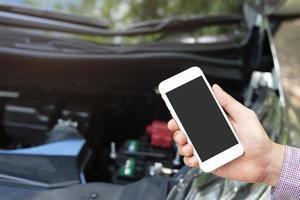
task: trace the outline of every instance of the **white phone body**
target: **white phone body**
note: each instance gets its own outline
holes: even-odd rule
[[[159,85],[159,90],[164,101],[172,116],[177,123],[180,129],[187,137],[187,141],[193,146],[194,150],[194,156],[198,159],[201,170],[207,173],[212,171],[220,167],[242,155],[244,153],[244,149],[240,141],[237,136],[235,131],[227,117],[227,116],[223,109],[218,102],[209,84],[202,71],[199,67],[192,67],[174,76],[163,81]],[[189,137],[188,133],[186,132],[184,127],[176,113],[171,103],[166,94],[168,92],[199,77],[202,76],[206,84],[206,85],[223,115],[232,132],[237,140],[237,144],[214,156],[202,162]]]

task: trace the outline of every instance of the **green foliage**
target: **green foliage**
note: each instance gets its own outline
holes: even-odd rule
[[[192,15],[211,15],[227,13],[240,13],[241,9],[242,1],[234,0],[226,0],[228,1],[220,0],[75,0],[53,0],[49,1],[41,0],[25,0],[23,3],[46,9],[54,10],[99,18],[107,20],[113,28],[117,24],[121,24],[128,25],[129,23],[175,16]]]
[[[127,27],[131,24],[143,21],[178,16],[207,15],[215,15],[229,13],[241,13],[242,1],[234,0],[226,0],[228,1],[220,0],[53,0],[49,1],[41,0],[20,0],[17,2],[35,6],[43,9],[47,9],[87,16],[95,17],[96,18],[107,21],[111,29],[123,29]],[[228,31],[232,31],[232,28],[224,27],[210,27],[195,31],[192,35],[214,34],[223,33]],[[152,41],[160,38],[162,34],[151,34],[151,35],[136,37],[130,37],[122,38],[122,42],[139,43],[139,41]],[[104,41],[111,42],[112,38],[85,36],[82,38],[103,43]]]

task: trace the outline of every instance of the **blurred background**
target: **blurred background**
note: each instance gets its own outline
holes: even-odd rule
[[[264,200],[270,198],[270,187],[263,184],[252,184],[229,180],[186,167],[167,127],[170,115],[156,88],[159,82],[192,66],[200,66],[211,84],[216,82],[242,103],[255,111],[270,138],[279,143],[300,147],[300,0],[292,0],[111,0],[0,0],[0,195],[0,200],[30,199],[39,200],[59,199],[156,200],[210,200],[229,199]]]
[[[207,1],[205,0],[197,0],[190,3],[183,0],[160,0],[162,1],[154,0],[127,0],[123,1],[115,0],[71,0],[55,0],[51,1],[35,0],[2,0],[0,2],[18,5],[25,5],[48,10],[52,10],[84,16],[90,16],[107,21],[110,27],[115,28],[122,28],[133,23],[142,21],[174,16],[187,15],[196,15],[200,14],[202,15],[226,13],[241,13],[242,1],[237,1],[231,0],[224,2],[220,0]]]
[[[175,16],[211,15],[215,15],[228,13],[235,14],[240,14],[242,10],[243,1],[230,0],[226,1],[218,0],[197,0],[190,2],[183,0],[128,0],[124,1],[114,0],[54,0],[50,1],[38,0],[1,0],[0,3],[12,4],[31,7],[40,9],[91,17],[105,21],[110,28],[116,30],[126,28],[132,24],[137,23],[142,21],[158,19]],[[296,114],[300,116],[300,70],[299,66],[300,60],[299,52],[300,26],[299,21],[287,22],[279,30],[275,42],[278,48],[279,61],[285,66],[281,68],[283,84],[288,94],[291,98],[292,105],[297,110]],[[119,38],[108,38],[88,36],[80,36],[85,39],[96,42],[115,43],[137,43],[140,41],[152,41],[162,36],[159,33],[141,38],[123,38],[121,42]],[[286,1],[269,1],[269,4],[281,8],[276,12],[283,13],[295,12],[299,6],[299,2],[295,0]],[[236,27],[224,27],[217,26],[200,29],[192,34],[210,36],[222,33],[231,33],[236,30]],[[286,30],[292,31],[292,34],[286,34]],[[195,42],[191,38],[189,42]]]
[[[42,9],[56,11],[78,15],[92,17],[99,20],[103,20],[112,30],[118,30],[128,28],[133,24],[138,23],[143,21],[154,20],[165,18],[178,16],[211,15],[224,14],[228,13],[237,14],[241,13],[242,9],[242,1],[237,1],[231,0],[224,2],[220,0],[209,1],[203,0],[198,0],[189,4],[183,0],[164,0],[160,1],[156,0],[130,0],[126,1],[112,0],[79,0],[75,1],[69,0],[55,0],[51,1],[35,0],[21,0],[5,1],[0,1],[0,2],[18,5],[33,6],[31,7]],[[127,38],[122,38],[121,42],[119,38],[88,37],[87,35],[85,38],[95,42],[132,43],[144,42],[146,41],[150,42],[161,37],[162,33],[157,33],[155,34],[151,34],[143,37]],[[232,32],[233,27],[224,27],[217,26],[213,27],[209,27],[193,32],[197,35],[203,34],[207,35],[211,34],[215,35],[218,33]],[[174,38],[179,36],[174,35]]]

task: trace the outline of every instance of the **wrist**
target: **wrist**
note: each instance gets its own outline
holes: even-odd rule
[[[264,181],[264,183],[268,184],[269,185],[275,187],[277,184],[280,174],[283,163],[284,157],[285,147],[282,145],[272,142],[272,149],[269,155],[269,159],[270,159],[268,166],[266,168],[266,177]]]

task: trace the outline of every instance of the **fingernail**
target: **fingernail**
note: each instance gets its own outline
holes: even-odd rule
[[[214,87],[218,90],[223,91],[223,90],[218,84],[214,84],[213,87]]]

